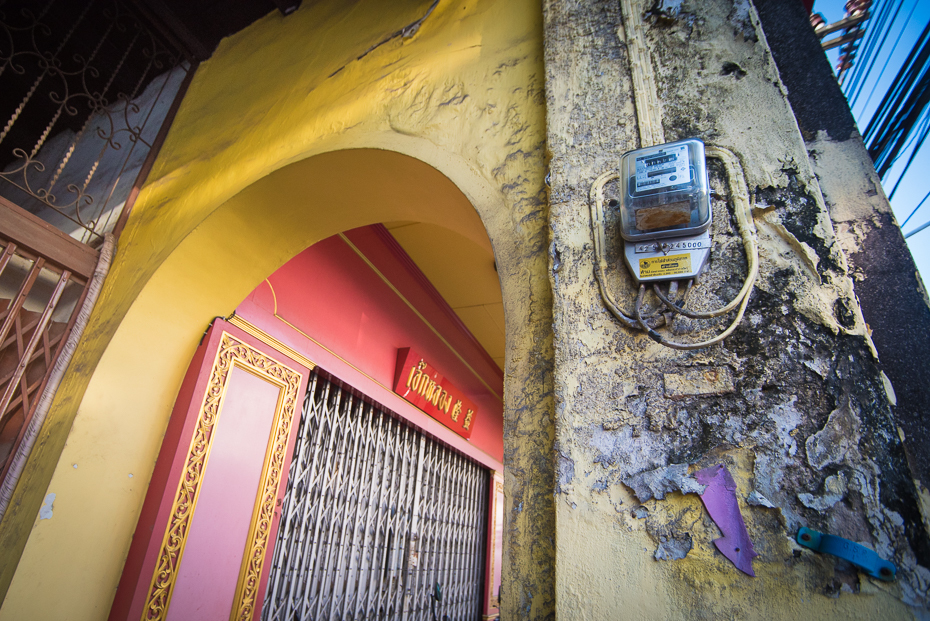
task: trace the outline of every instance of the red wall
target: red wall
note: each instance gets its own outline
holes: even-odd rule
[[[503,373],[381,224],[345,232],[348,242],[338,235],[313,245],[283,266],[250,294],[235,313],[296,349],[331,373],[407,419],[431,435],[498,470],[503,457],[503,435],[502,414]],[[479,408],[471,438],[467,441],[392,393],[398,348],[412,347],[471,399]]]

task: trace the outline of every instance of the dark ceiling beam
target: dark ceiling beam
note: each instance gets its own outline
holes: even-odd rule
[[[212,55],[213,49],[198,37],[160,0],[132,0],[133,3],[160,32],[196,61],[204,61]]]

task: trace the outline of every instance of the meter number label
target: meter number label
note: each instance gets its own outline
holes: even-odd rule
[[[639,260],[639,264],[640,278],[649,278],[667,276],[673,276],[681,274],[687,274],[691,272],[691,258],[690,254],[673,255],[645,258]]]
[[[693,240],[638,243],[635,246],[635,254],[645,253],[666,252],[678,250],[693,250],[706,249],[711,247],[709,239],[691,239]]]

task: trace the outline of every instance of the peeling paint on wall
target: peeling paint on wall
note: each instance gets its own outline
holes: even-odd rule
[[[760,276],[742,325],[720,346],[692,352],[670,351],[620,326],[602,304],[594,275],[587,192],[596,176],[617,166],[620,153],[640,146],[626,24],[615,2],[552,2],[546,4],[547,88],[551,186],[551,257],[559,256],[557,278],[549,274],[554,293],[556,437],[559,464],[571,464],[571,481],[557,488],[557,601],[561,615],[607,618],[618,611],[645,618],[757,617],[761,618],[910,616],[908,605],[925,605],[930,548],[871,338],[857,301],[847,261],[753,6],[745,1],[714,0],[655,3],[624,0],[642,26],[655,78],[665,140],[695,137],[738,153],[752,197],[760,251]],[[747,271],[721,166],[709,161],[713,197],[712,258],[688,302],[696,311],[717,308],[734,297]],[[720,533],[691,489],[694,472],[721,462],[733,474],[737,501],[757,553],[754,581],[743,576],[712,545]],[[876,587],[841,562],[808,553],[792,540],[802,524],[863,543],[904,569],[894,587]],[[607,211],[609,283],[615,297],[631,305],[636,290],[621,261],[615,209]],[[698,340],[720,330],[724,320],[676,320],[671,330],[678,340]],[[606,185],[604,199],[617,199],[617,187]],[[852,597],[868,591],[880,597]]]
[[[45,496],[42,506],[39,511],[39,520],[50,520],[53,516],[53,505],[56,498],[56,493],[50,493]]]
[[[800,5],[772,0],[756,0],[762,24],[766,30],[771,50],[807,148],[809,160],[817,176],[841,247],[845,252],[864,318],[868,321],[882,370],[882,378],[919,495],[930,478],[930,422],[924,414],[930,409],[930,366],[918,362],[930,346],[930,302],[873,166],[844,97],[823,54],[819,40],[809,28],[808,17]],[[925,532],[930,532],[927,503],[921,503]]]

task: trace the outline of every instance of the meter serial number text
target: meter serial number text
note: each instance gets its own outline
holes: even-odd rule
[[[693,250],[709,248],[711,244],[706,240],[692,240],[688,241],[653,242],[649,243],[636,244],[635,249],[636,253],[666,252],[676,250]]]

